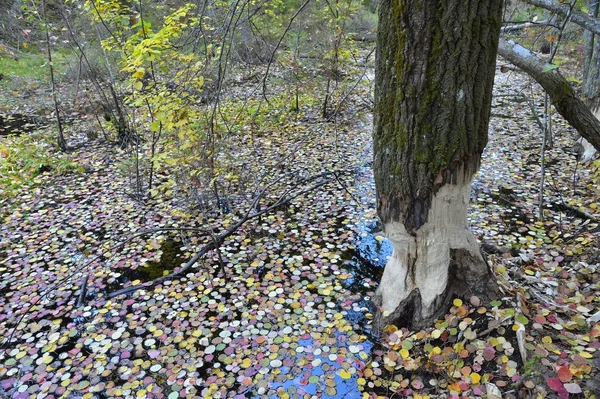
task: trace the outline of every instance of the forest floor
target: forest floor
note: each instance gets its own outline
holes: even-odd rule
[[[600,306],[599,195],[590,165],[578,165],[571,150],[575,135],[559,116],[554,117],[554,145],[545,153],[544,221],[538,220],[542,135],[526,99],[539,113],[543,102],[539,89],[518,72],[497,72],[489,143],[473,188],[470,224],[498,278],[506,297],[483,307],[478,298],[457,298],[445,319],[423,332],[388,327],[381,338],[372,337],[369,324],[373,313],[369,303],[392,247],[378,229],[371,161],[371,122],[363,101],[370,89],[367,81],[355,94],[344,111],[333,122],[320,119],[318,109],[310,107],[274,129],[241,139],[235,158],[243,160],[245,186],[266,189],[260,205],[252,204],[252,194],[233,196],[221,214],[206,213],[171,192],[142,203],[130,197],[131,182],[122,165],[127,155],[115,146],[84,134],[85,123],[75,124],[69,142],[80,145],[71,155],[84,171],[59,176],[49,171],[39,175],[35,185],[0,199],[0,343],[0,397],[75,398],[277,398],[464,397],[511,398],[541,395],[578,398],[600,393]],[[126,296],[107,299],[108,294],[124,287],[138,286],[178,269],[218,235],[236,223],[250,207],[261,209],[277,201],[285,190],[298,197],[259,218],[248,221],[183,275]],[[153,231],[133,238],[134,233]]]

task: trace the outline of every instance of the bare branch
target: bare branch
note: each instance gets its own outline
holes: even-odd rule
[[[600,19],[592,17],[587,14],[574,10],[571,11],[571,6],[567,3],[561,3],[551,0],[524,0],[525,2],[535,6],[537,6],[564,16],[571,14],[571,21],[592,32],[600,35]]]
[[[270,70],[272,64],[274,60],[276,53],[280,46],[284,38],[289,31],[293,23],[296,18],[308,4],[309,4],[310,0],[306,0],[298,9],[295,13],[290,19],[286,28],[280,37],[276,46],[271,55],[269,62],[268,62],[266,71],[264,75],[263,82],[263,96],[265,100],[269,103],[267,97],[266,91],[267,87],[267,80]]]
[[[503,26],[500,31],[503,33],[516,31],[533,27],[545,27],[550,26],[558,29],[560,26],[552,24],[550,20],[543,20],[545,21],[540,21],[521,23]]]

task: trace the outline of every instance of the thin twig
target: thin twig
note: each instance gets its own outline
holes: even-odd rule
[[[342,181],[341,180],[337,174],[337,173],[334,172],[333,174],[335,178],[338,183],[346,193],[348,193],[353,200],[354,200],[357,205],[360,205],[360,201],[350,192],[346,184]]]

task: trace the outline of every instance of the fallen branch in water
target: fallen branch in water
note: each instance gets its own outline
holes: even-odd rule
[[[147,289],[186,273],[205,255],[212,250],[218,249],[225,239],[229,237],[248,221],[252,220],[272,211],[281,206],[289,203],[293,200],[301,196],[325,185],[331,181],[330,177],[337,177],[338,171],[333,171],[324,173],[305,179],[303,179],[287,190],[272,205],[260,210],[256,210],[257,205],[264,194],[267,188],[264,189],[256,195],[246,214],[232,226],[221,234],[212,236],[212,240],[208,242],[181,268],[165,276],[159,277],[141,285],[127,287],[108,294],[106,298],[111,299],[121,295],[127,295],[141,289]],[[318,181],[311,186],[292,195],[290,193],[301,185],[314,181]]]
[[[79,308],[84,302],[87,291],[87,285],[89,278],[89,274],[86,274],[84,278],[82,284],[80,291],[80,292],[77,303],[76,302],[76,307]]]
[[[552,207],[561,211],[566,212],[570,212],[577,217],[583,219],[587,219],[595,223],[600,223],[600,219],[599,217],[579,208],[563,203],[556,203],[551,203]]]

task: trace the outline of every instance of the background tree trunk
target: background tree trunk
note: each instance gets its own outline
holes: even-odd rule
[[[584,100],[594,115],[600,120],[600,41],[594,33],[586,30],[584,33],[585,37],[584,75],[583,84],[583,94]],[[591,161],[595,157],[596,150],[586,139],[582,137],[581,142],[583,148],[582,159],[585,162]],[[590,16],[597,18],[599,9],[599,0],[588,0],[588,7]]]
[[[495,296],[498,290],[494,277],[482,258],[476,241],[467,226],[467,210],[472,176],[478,170],[481,154],[486,144],[497,46],[501,22],[502,1],[451,0],[443,2],[435,0],[385,0],[380,2],[377,47],[374,124],[374,166],[379,215],[394,246],[394,253],[386,267],[374,301],[380,307],[375,317],[374,330],[379,331],[387,324],[423,326],[443,314],[448,309],[451,297],[474,294]]]

